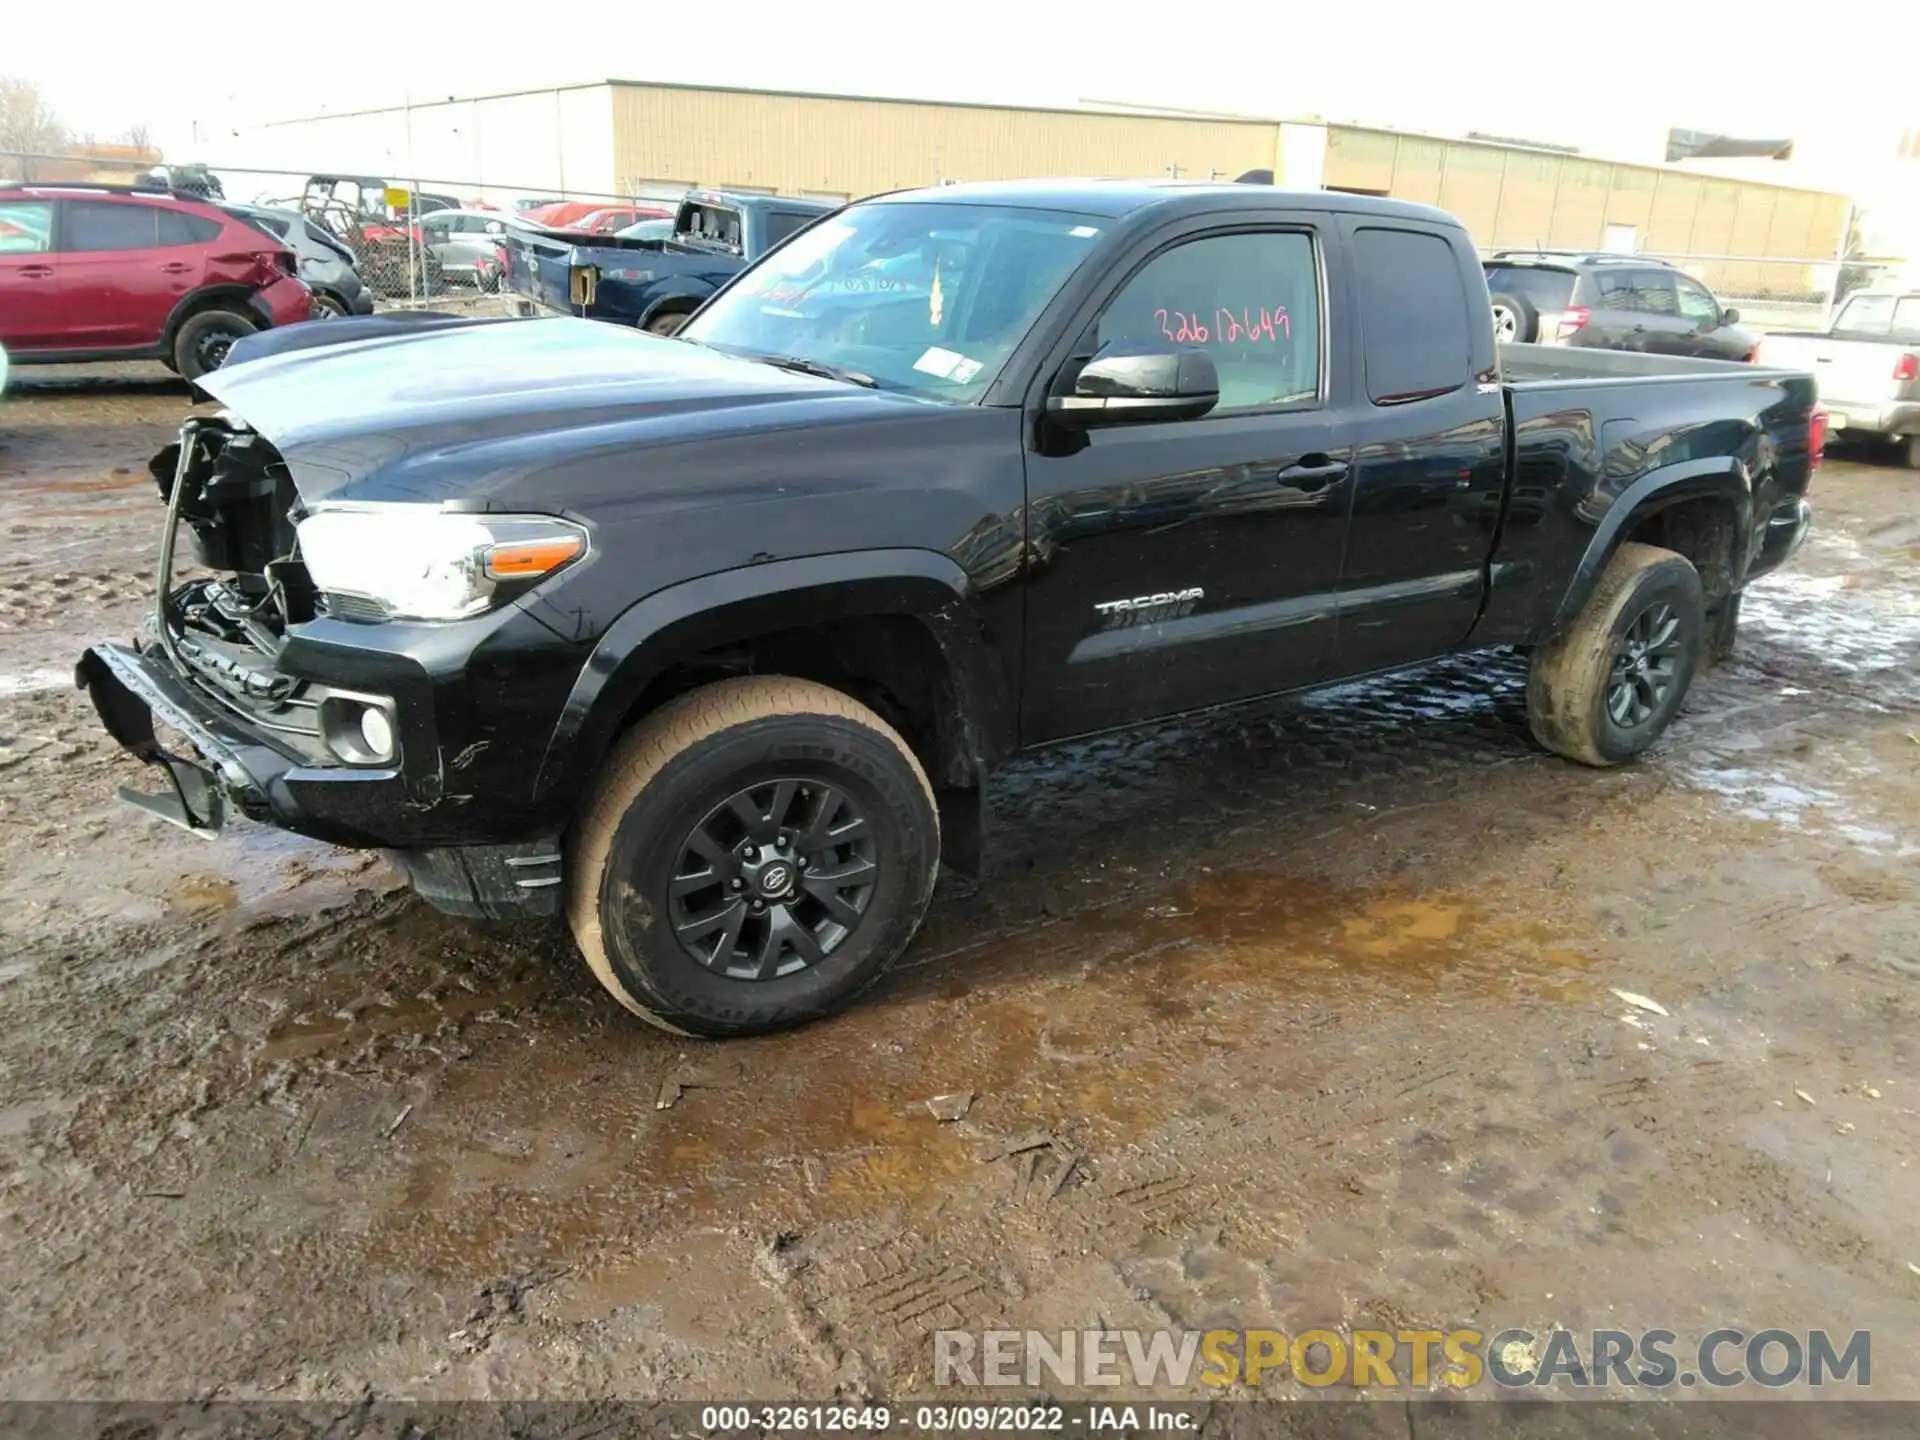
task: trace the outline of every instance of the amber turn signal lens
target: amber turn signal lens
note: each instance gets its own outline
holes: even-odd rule
[[[486,574],[497,580],[526,580],[546,575],[581,554],[585,543],[581,536],[563,537],[497,544],[486,551]]]

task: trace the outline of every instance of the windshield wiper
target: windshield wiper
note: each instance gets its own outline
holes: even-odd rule
[[[864,373],[800,356],[765,354],[754,354],[749,358],[781,369],[870,388],[879,388],[879,382],[873,377]]]

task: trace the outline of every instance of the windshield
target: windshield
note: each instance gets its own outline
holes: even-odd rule
[[[748,271],[712,301],[680,332],[682,338],[751,356],[795,358],[869,378],[875,385],[965,403],[982,394],[1060,285],[1084,257],[1107,222],[1078,214],[998,206],[932,203],[877,203],[852,207],[802,232]]]

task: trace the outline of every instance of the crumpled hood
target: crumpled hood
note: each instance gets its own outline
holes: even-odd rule
[[[324,498],[427,501],[484,508],[519,475],[560,464],[567,454],[613,446],[633,448],[752,431],[897,413],[923,403],[781,370],[688,343],[594,321],[567,318],[448,325],[370,317],[315,322],[259,337],[272,343],[201,379],[200,387],[276,446],[308,503]]]

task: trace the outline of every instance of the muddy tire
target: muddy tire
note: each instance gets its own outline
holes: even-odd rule
[[[1663,733],[1683,704],[1705,644],[1704,602],[1699,577],[1692,564],[1674,551],[1628,542],[1616,552],[1579,614],[1562,635],[1533,651],[1526,705],[1531,732],[1544,747],[1577,762],[1605,768],[1635,758]]]
[[[256,332],[257,327],[251,320],[237,312],[221,309],[210,309],[192,315],[179,326],[172,345],[173,367],[183,378],[192,381],[221,367],[234,342]]]
[[[783,677],[746,677],[710,684],[671,701],[622,738],[604,766],[568,841],[568,918],[577,943],[602,986],[635,1015],[676,1033],[716,1037],[752,1035],[798,1025],[838,1011],[874,983],[905,950],[923,918],[937,876],[940,839],[934,796],[922,767],[900,735],[867,706],[822,684]]]

